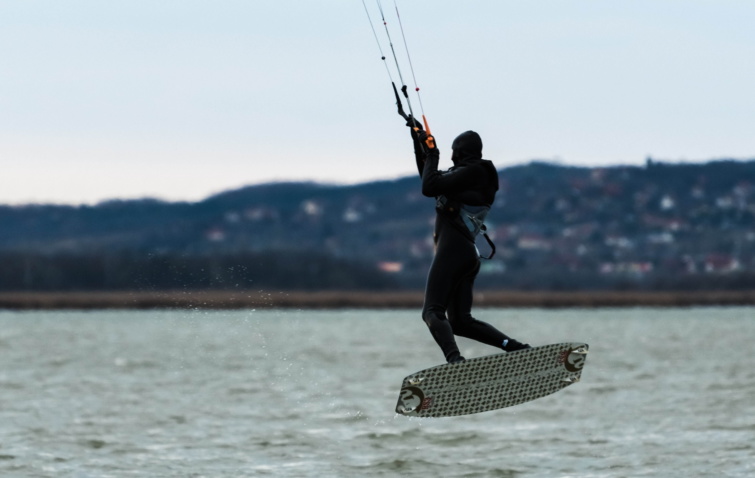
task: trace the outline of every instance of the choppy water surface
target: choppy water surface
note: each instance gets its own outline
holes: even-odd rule
[[[534,345],[579,339],[590,343],[591,351],[580,383],[548,397],[515,407],[471,416],[440,419],[409,419],[393,413],[402,377],[440,361],[441,355],[415,311],[246,311],[0,312],[0,477],[323,477],[327,476],[656,477],[755,476],[755,361],[752,354],[755,332],[752,308],[702,309],[537,310],[480,310],[477,316]],[[462,353],[469,357],[496,352],[491,348],[461,339]]]

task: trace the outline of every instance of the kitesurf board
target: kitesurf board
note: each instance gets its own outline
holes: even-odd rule
[[[471,414],[517,405],[551,394],[579,381],[588,351],[588,345],[583,343],[562,343],[535,347],[517,351],[475,358],[456,363],[445,364],[429,368],[407,376],[403,381],[396,409],[397,413],[408,416],[425,417],[441,417]]]

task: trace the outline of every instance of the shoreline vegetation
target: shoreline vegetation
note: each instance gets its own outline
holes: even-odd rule
[[[328,309],[368,308],[373,309],[418,309],[422,307],[423,291],[259,291],[192,290],[186,291],[51,292],[0,292],[0,310],[57,310],[142,309]],[[755,306],[755,290],[739,291],[588,291],[572,292],[483,290],[475,293],[475,308],[567,308],[737,306]]]

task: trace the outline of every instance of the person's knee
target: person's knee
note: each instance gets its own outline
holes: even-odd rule
[[[448,319],[456,335],[465,335],[472,326],[475,320],[470,313],[463,313],[457,314],[449,311],[448,315]]]
[[[446,321],[445,311],[441,308],[433,307],[425,307],[422,312],[422,320],[426,323],[428,327],[433,328],[433,325],[440,321]]]

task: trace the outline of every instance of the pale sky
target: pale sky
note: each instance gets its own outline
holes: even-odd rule
[[[361,0],[111,0],[0,0],[0,204],[45,203],[74,204],[145,197],[194,201],[225,190],[269,181],[308,180],[341,184],[416,175],[408,133],[395,110],[390,84]],[[648,155],[659,160],[697,162],[720,158],[755,159],[755,0],[397,0],[426,114],[441,151],[442,167],[450,166],[450,144],[457,134],[470,128],[482,134],[485,155],[500,168],[537,159],[569,165],[643,164]],[[406,82],[414,88],[392,0],[381,0]],[[391,51],[374,0],[365,0],[386,55]]]

